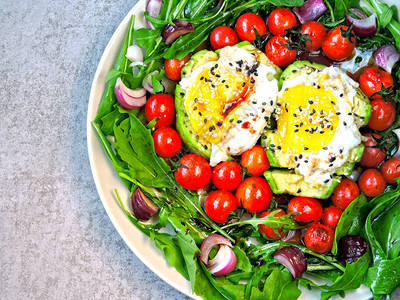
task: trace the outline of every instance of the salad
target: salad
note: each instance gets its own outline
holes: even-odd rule
[[[190,282],[193,293],[205,299],[297,299],[301,293],[300,287],[321,289],[321,300],[359,288],[363,284],[369,287],[375,299],[390,295],[400,284],[400,151],[399,147],[400,127],[399,105],[400,99],[400,29],[395,8],[376,0],[353,1],[347,0],[148,0],[145,15],[147,28],[135,29],[132,17],[124,45],[114,67],[107,75],[107,86],[92,125],[116,171],[130,193],[130,207],[124,205],[116,189],[115,194],[130,221],[154,242],[171,265]]]

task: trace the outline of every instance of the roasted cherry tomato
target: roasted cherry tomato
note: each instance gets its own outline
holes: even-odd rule
[[[368,140],[364,142],[362,142],[365,146],[362,158],[360,162],[361,165],[365,167],[376,167],[381,164],[386,157],[386,153],[379,148],[375,146],[377,145],[376,139],[378,139],[382,137],[378,134],[374,134],[368,133],[367,134],[363,134],[363,136],[368,138]]]
[[[264,235],[269,239],[274,240],[278,240],[284,237],[285,236],[282,230],[279,227],[277,230],[279,233],[279,235],[275,233],[275,231],[270,227],[266,225],[261,224],[259,225],[258,226],[259,232],[263,235]],[[278,217],[286,215],[286,213],[281,209],[276,209],[270,212],[265,212],[260,215],[260,219],[261,218],[268,216],[273,212],[279,211],[274,215],[274,217]]]
[[[181,60],[177,59],[166,59],[164,63],[164,68],[166,76],[172,80],[177,81],[181,79],[181,73],[182,69],[185,65],[190,59],[191,58],[191,54],[189,54]]]
[[[246,168],[249,173],[255,176],[261,176],[264,172],[270,168],[270,164],[264,148],[258,145],[256,145],[250,149],[246,150],[242,155],[241,160],[241,165]]]
[[[325,225],[321,224],[314,224],[307,229],[304,240],[306,247],[321,254],[329,252],[332,248],[335,234],[333,229]]]
[[[241,182],[242,178],[242,170],[240,166],[236,163],[231,161],[222,162],[215,167],[212,172],[212,182],[217,188],[221,190],[232,191],[238,187]]]
[[[289,202],[288,209],[288,213],[300,212],[301,214],[293,218],[299,221],[307,222],[314,221],[310,224],[314,224],[319,222],[322,217],[323,213],[323,209],[319,201],[313,198],[307,197],[300,197],[295,197]]]
[[[340,183],[336,186],[331,196],[332,203],[338,208],[342,210],[344,210],[348,207],[350,203],[356,199],[359,195],[360,194],[359,189],[357,185],[353,180],[345,178],[343,178]]]
[[[393,87],[394,83],[393,79],[390,73],[387,72],[376,67],[366,69],[361,75],[359,79],[360,87],[365,94],[372,99],[378,99],[382,96],[376,95],[372,96],[373,94],[378,92],[382,90],[382,88],[388,88]]]
[[[278,8],[273,10],[269,16],[268,21],[268,26],[269,30],[272,34],[276,36],[279,35],[283,35],[284,30],[291,28],[296,25],[297,25],[297,20],[295,16],[289,9],[283,8]]]
[[[211,193],[207,198],[205,202],[205,210],[208,216],[214,221],[219,223],[223,223],[227,222],[227,219],[230,213],[237,209],[237,203],[236,199],[230,192],[218,190]]]
[[[343,212],[343,211],[338,208],[334,206],[328,206],[330,207],[326,207],[323,212],[322,222],[323,224],[328,226],[333,229],[335,229],[338,223]]]
[[[170,96],[166,94],[155,94],[149,98],[145,106],[145,113],[146,117],[149,122],[155,118],[160,116],[160,118],[155,125],[155,129],[165,126],[170,126],[175,119],[175,108],[174,99]]]
[[[226,47],[227,46],[232,46],[237,44],[238,42],[238,36],[236,32],[231,28],[227,26],[219,26],[212,31],[210,38],[210,42],[213,49],[215,50]]]
[[[363,172],[359,178],[358,183],[360,191],[369,197],[375,197],[383,193],[384,189],[385,191],[386,183],[384,177],[381,172],[375,169],[368,169]]]
[[[207,186],[211,179],[211,168],[209,164],[202,156],[195,154],[187,154],[180,159],[180,163],[182,166],[178,168],[175,173],[175,177],[178,183],[183,187],[190,190],[195,190],[203,188]]]
[[[329,31],[322,45],[322,49],[326,56],[331,59],[335,61],[340,61],[344,60],[349,57],[352,53],[354,49],[356,40],[354,36],[349,36],[353,34],[348,31],[349,28],[347,26],[341,25]]]
[[[395,183],[395,179],[400,177],[400,158],[392,158],[384,163],[382,166],[381,171],[386,182],[391,184]]]
[[[253,13],[246,13],[239,17],[236,23],[236,31],[240,39],[244,41],[245,40],[251,42],[253,42],[256,37],[256,30],[260,36],[265,35],[267,30],[266,24],[261,17]]]
[[[272,191],[267,181],[260,177],[250,177],[242,182],[237,189],[236,194],[236,198],[238,202],[238,206],[246,208],[249,212],[254,213],[260,212],[266,210],[269,206],[271,202],[272,196]]]
[[[319,49],[322,45],[325,39],[326,35],[326,30],[324,26],[320,23],[315,21],[311,21],[302,25],[302,34],[304,35],[308,34],[310,40],[311,41],[306,43],[306,49],[309,50],[315,50]]]
[[[287,38],[280,36],[275,36],[267,42],[267,44],[265,48],[265,52],[267,56],[272,62],[280,67],[285,67],[294,62],[296,58],[297,54],[297,50],[292,50],[287,47],[288,43]]]
[[[155,151],[159,156],[164,157],[172,157],[176,155],[180,151],[181,147],[181,139],[178,133],[174,129],[167,127],[162,127],[153,132],[153,136]]]
[[[391,126],[395,120],[396,114],[394,106],[390,102],[386,102],[382,98],[371,101],[372,110],[371,115],[369,120],[368,127],[372,129],[377,131],[381,131],[385,130]]]

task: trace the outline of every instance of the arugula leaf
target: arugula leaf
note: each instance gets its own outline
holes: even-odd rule
[[[351,0],[335,0],[334,10],[334,14],[336,19],[342,19],[351,7]]]
[[[153,86],[154,94],[163,92],[164,91],[164,87],[161,83],[161,79],[162,79],[165,73],[165,71],[163,70],[159,71],[161,72],[155,71],[156,73],[152,75],[151,74],[152,86]]]
[[[284,6],[291,7],[302,6],[304,4],[304,0],[269,0],[268,2],[275,6]]]
[[[249,272],[252,270],[252,266],[248,257],[246,253],[237,246],[236,245],[233,249],[234,252],[237,258],[237,264],[236,268],[237,270],[241,270],[245,272]]]
[[[366,0],[365,2],[374,10],[377,15],[379,23],[379,25],[383,28],[384,28],[388,25],[391,20],[393,16],[393,12],[388,5],[377,0]]]
[[[193,238],[189,235],[184,234],[180,232],[177,232],[176,235],[178,239],[180,248],[187,266],[188,273],[191,285],[192,290],[196,289],[195,288],[196,283],[197,263],[197,257],[200,256],[200,251],[195,242]]]

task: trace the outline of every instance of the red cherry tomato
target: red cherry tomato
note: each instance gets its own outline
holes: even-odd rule
[[[364,137],[368,137],[369,138],[366,142],[362,142],[365,146],[363,155],[360,164],[365,167],[377,167],[386,157],[386,156],[385,152],[380,149],[381,148],[375,147],[377,143],[375,139],[378,139],[382,137],[378,134],[374,134],[368,133],[367,134],[363,134]]]
[[[392,158],[385,162],[382,166],[381,171],[386,182],[391,184],[395,183],[395,179],[399,177],[400,177],[400,158]]]
[[[178,133],[174,129],[167,127],[162,127],[153,132],[153,136],[155,151],[159,156],[164,157],[172,157],[176,155],[180,151],[181,147],[181,139]]]
[[[295,16],[289,9],[283,8],[278,8],[273,10],[269,16],[268,21],[268,26],[269,30],[272,34],[276,36],[279,35],[283,35],[284,30],[288,29],[296,25],[297,25],[297,20]]]
[[[164,126],[168,126],[172,125],[172,124],[175,119],[175,108],[174,99],[170,96],[166,94],[155,94],[149,98],[146,104],[145,109],[145,113],[146,117],[149,122],[155,118],[160,116],[160,118],[155,125],[156,129]]]
[[[314,221],[310,224],[316,224],[322,217],[323,213],[323,209],[319,201],[313,198],[307,197],[295,197],[289,202],[288,209],[288,213],[300,212],[301,214],[295,217],[296,220],[305,222]]]
[[[279,227],[277,230],[279,233],[279,235],[275,233],[275,231],[270,227],[269,226],[260,224],[261,225],[258,225],[259,232],[263,235],[264,235],[269,239],[274,240],[278,240],[284,237],[285,236],[282,230]],[[278,211],[274,216],[274,217],[278,217],[286,215],[286,213],[281,209],[276,209],[270,212],[265,212],[260,215],[260,219],[269,215],[273,212]]]
[[[190,60],[191,56],[191,54],[189,54],[181,60],[177,59],[166,59],[164,63],[164,68],[166,76],[172,80],[177,81],[181,79],[181,72],[186,63]]]
[[[217,188],[221,190],[232,191],[238,187],[241,182],[242,178],[242,170],[240,166],[236,163],[231,161],[226,161],[219,164],[213,169],[212,174],[212,182]]]
[[[237,189],[236,194],[236,198],[238,202],[238,206],[243,207],[250,211],[251,213],[255,213],[260,212],[266,210],[269,206],[271,202],[272,198],[272,191],[267,181],[260,177],[250,177],[242,182]]]
[[[343,211],[334,206],[330,206],[326,208],[325,208],[323,213],[322,222],[323,224],[328,226],[333,229],[335,229],[338,223],[343,212]]]
[[[241,160],[241,165],[246,168],[249,173],[255,176],[261,176],[264,172],[270,168],[270,164],[264,148],[258,145],[256,145],[250,149],[246,150],[242,155]]]
[[[381,131],[385,130],[391,126],[395,120],[396,114],[394,106],[390,102],[386,102],[382,98],[371,101],[372,110],[371,115],[369,120],[368,127],[372,129],[377,131]]]
[[[334,237],[334,230],[326,225],[320,224],[314,224],[307,229],[304,240],[306,247],[321,254],[326,253],[330,251],[333,245]]]
[[[329,31],[322,45],[322,49],[326,56],[331,59],[335,61],[340,61],[344,60],[349,57],[352,53],[354,49],[356,40],[355,37],[344,37],[342,31],[344,32],[348,30],[348,26],[341,25]]]
[[[285,45],[288,45],[287,39],[281,36],[275,36],[267,42],[267,44],[265,48],[265,52],[269,60],[280,67],[285,67],[294,62],[297,55],[297,51],[288,49]]]
[[[320,23],[315,21],[311,21],[302,25],[302,34],[304,35],[308,35],[311,42],[307,42],[306,45],[306,49],[309,50],[315,50],[319,49],[322,45],[325,39],[326,35],[326,30],[324,26]]]
[[[224,191],[219,190],[215,191],[208,196],[205,202],[205,210],[207,214],[212,220],[216,222],[223,223],[227,222],[227,219],[230,213],[237,209],[237,202],[235,197],[231,193]]]
[[[253,42],[256,37],[256,33],[255,30],[257,31],[260,36],[265,35],[267,30],[266,24],[261,17],[253,13],[246,13],[239,17],[236,23],[236,31],[240,39],[241,40],[246,41]]]
[[[378,99],[382,97],[378,95],[371,97],[374,93],[381,91],[382,87],[386,88],[393,87],[394,83],[393,78],[390,73],[387,72],[376,67],[372,67],[374,68],[369,68],[364,71],[360,76],[359,80],[360,84],[360,87],[365,94],[372,99]]]
[[[175,177],[177,181],[180,185],[186,189],[191,190],[195,190],[200,189],[206,187],[209,183],[211,179],[211,167],[205,159],[199,155],[195,154],[187,154],[180,159],[180,163],[182,166],[178,168],[175,173]]]
[[[344,210],[348,207],[350,203],[356,199],[359,195],[360,194],[359,189],[357,185],[353,180],[345,178],[343,178],[340,183],[336,186],[331,196],[332,203],[338,208],[342,210]]]
[[[375,169],[368,169],[363,172],[359,178],[358,183],[360,191],[369,197],[375,197],[381,194],[382,194],[385,189],[386,185],[386,182],[382,174],[382,173]]]
[[[232,46],[237,44],[238,42],[238,36],[236,32],[231,28],[227,26],[219,26],[212,31],[210,38],[210,42],[213,49],[215,50],[226,47],[227,46]]]

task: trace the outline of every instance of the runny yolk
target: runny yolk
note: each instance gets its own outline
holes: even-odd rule
[[[276,146],[280,146],[281,150],[286,153],[300,153],[320,150],[328,144],[336,133],[336,129],[340,118],[337,114],[337,100],[331,91],[321,88],[303,85],[299,85],[290,88],[282,94],[279,104],[277,120],[277,129],[275,135]]]

